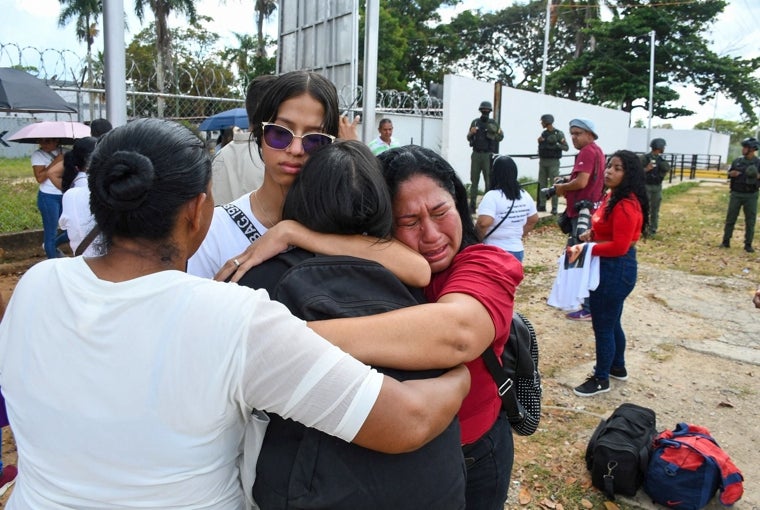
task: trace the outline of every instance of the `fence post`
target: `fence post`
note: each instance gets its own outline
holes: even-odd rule
[[[696,175],[697,157],[699,157],[695,154],[693,154],[691,158],[690,175],[690,180],[691,180],[695,179]]]

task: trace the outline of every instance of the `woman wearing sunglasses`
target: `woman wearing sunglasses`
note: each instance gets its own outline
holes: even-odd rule
[[[263,184],[256,190],[224,206],[216,208],[210,229],[202,245],[188,263],[188,272],[203,277],[224,279],[233,273],[235,282],[256,262],[252,243],[280,222],[285,195],[311,154],[334,141],[338,135],[340,121],[337,92],[331,81],[318,74],[304,71],[293,71],[272,80],[264,92],[251,124],[265,167]],[[395,273],[405,283],[421,286],[428,282],[430,274],[424,259],[398,242],[376,244],[376,239],[368,236],[336,236],[327,253],[323,246],[310,245],[308,237],[297,244],[302,248],[331,255],[348,254],[377,261]]]

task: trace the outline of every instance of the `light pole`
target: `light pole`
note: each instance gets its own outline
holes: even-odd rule
[[[653,102],[654,80],[655,47],[655,31],[653,30],[649,32],[650,38],[650,65],[649,88],[649,103],[648,116],[647,139],[644,143],[648,146],[649,141],[651,138],[651,128],[653,113]]]
[[[550,24],[551,6],[552,0],[547,0],[546,7],[546,14],[544,36],[543,56],[541,80],[540,94],[545,94],[545,85],[547,70],[548,51],[550,30]]]

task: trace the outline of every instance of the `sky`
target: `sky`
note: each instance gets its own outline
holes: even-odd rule
[[[60,10],[59,0],[0,0],[0,12],[4,13],[0,27],[0,44],[12,43],[21,48],[29,46],[43,50],[47,48],[64,49],[83,56],[85,52],[84,44],[76,40],[73,31],[73,23],[64,28],[58,28],[57,21]],[[756,21],[760,16],[760,2],[756,0],[729,0],[726,8],[711,31],[712,48],[717,54],[748,57],[760,56],[760,25]],[[222,44],[234,45],[235,38],[233,33],[255,33],[253,0],[199,0],[197,4],[198,14],[210,16],[213,20],[207,29],[220,35]],[[668,122],[678,129],[690,129],[695,123],[716,117],[730,120],[740,120],[740,108],[723,95],[705,105],[699,105],[699,98],[694,92],[687,89],[679,89],[682,105],[698,113],[694,116],[671,120],[652,119],[653,126]],[[464,0],[459,6],[446,9],[443,14],[445,18],[467,9],[493,10],[496,3],[492,0]],[[123,0],[127,19],[126,39],[130,40],[142,28],[134,13],[133,0]],[[638,108],[633,115],[633,120],[641,119],[647,122],[647,112]],[[276,35],[276,23],[273,19],[269,24],[268,30],[272,35]],[[95,47],[102,50],[103,37],[97,37]],[[511,4],[515,0],[501,0],[497,8]],[[7,57],[0,54],[0,65],[8,65]],[[170,19],[170,26],[178,26],[179,19]],[[146,9],[146,22],[152,21],[152,15]]]

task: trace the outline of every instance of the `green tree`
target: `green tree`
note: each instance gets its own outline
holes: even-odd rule
[[[234,88],[235,81],[232,71],[224,64],[221,53],[213,48],[219,39],[219,35],[206,30],[201,23],[209,19],[201,16],[197,21],[184,28],[171,30],[175,66],[177,71],[175,90],[183,94],[204,97],[242,97],[241,91]],[[128,63],[128,78],[133,89],[143,91],[158,91],[157,74],[155,70],[155,28],[152,23],[136,35],[126,49],[126,59]],[[130,116],[187,117],[202,118],[214,113],[214,103],[202,100],[172,99],[164,102],[164,113],[159,113],[158,104],[143,101],[130,106]]]
[[[158,92],[162,93],[167,92],[167,85],[171,87],[174,83],[172,55],[172,43],[171,32],[168,27],[168,17],[171,12],[183,13],[187,15],[191,23],[195,23],[197,19],[195,4],[195,0],[135,0],[135,14],[142,23],[144,16],[146,3],[154,15],[155,19],[156,68]],[[159,97],[159,116],[163,116],[164,101]]]
[[[593,42],[577,58],[566,63],[550,77],[551,90],[557,95],[615,108],[630,112],[636,108],[649,109],[649,91],[650,32],[654,30],[656,42],[654,76],[655,84],[653,114],[664,119],[690,115],[695,113],[678,105],[679,95],[673,86],[688,84],[695,86],[703,102],[707,102],[719,91],[740,104],[746,117],[754,122],[756,117],[751,105],[760,99],[760,84],[752,76],[760,61],[718,56],[709,49],[705,34],[725,7],[725,0],[662,3],[651,0],[615,0],[612,5],[613,16],[610,21],[591,20],[587,28],[581,30]]]
[[[268,39],[265,37],[263,29],[264,21],[270,18],[277,8],[277,0],[256,0],[255,5],[257,37],[256,56],[260,59],[265,59],[267,56]]]
[[[441,7],[459,4],[461,0],[385,0],[380,4],[379,21],[378,62],[378,89],[393,89],[405,91],[410,88],[425,89],[431,81],[440,82],[447,68],[444,61],[438,58],[439,51],[434,49],[446,43],[440,39],[440,29],[437,28],[441,21],[439,11]],[[362,1],[360,24],[360,58],[363,62],[364,40],[364,6]]]
[[[466,71],[480,80],[501,81],[507,86],[529,90],[539,90],[543,58],[543,39],[545,23],[545,3],[540,1],[532,1],[526,4],[515,4],[498,11],[482,14],[466,10],[451,21],[449,25],[439,27],[439,31],[450,34],[457,42],[443,59],[447,61],[460,58],[455,68]],[[560,40],[556,28],[552,33],[552,44],[556,45]],[[549,61],[556,64],[560,59],[554,58]]]
[[[75,28],[77,39],[87,44],[86,56],[87,87],[92,89],[94,80],[93,73],[92,47],[94,44],[95,38],[99,33],[97,22],[99,17],[102,13],[102,0],[59,0],[62,8],[58,20],[58,25],[62,27],[66,26],[72,19],[76,19]],[[94,104],[93,95],[91,92],[89,104],[90,119],[94,118]]]
[[[276,62],[274,56],[268,57],[266,50],[261,57],[258,51],[258,40],[247,34],[233,33],[237,40],[237,47],[226,48],[220,53],[224,61],[235,65],[238,70],[239,78],[239,82],[243,90],[247,90],[248,83],[256,76],[266,74],[274,74],[276,70]],[[270,38],[264,36],[265,49],[275,47],[275,42]]]

